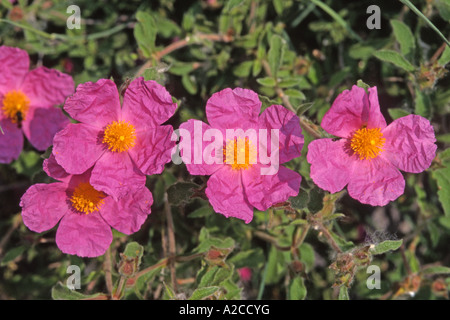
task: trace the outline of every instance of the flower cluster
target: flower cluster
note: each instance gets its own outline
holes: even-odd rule
[[[204,192],[215,212],[251,223],[255,209],[263,211],[298,194],[302,177],[296,172],[281,165],[301,156],[304,140],[298,116],[280,105],[272,105],[261,112],[261,102],[254,91],[241,88],[227,88],[211,95],[205,106],[207,123],[191,119],[181,124],[177,130],[166,124],[176,111],[177,105],[164,87],[154,81],[146,81],[141,77],[135,79],[120,93],[113,81],[106,79],[79,84],[74,94],[72,78],[59,72],[41,67],[28,72],[29,60],[26,52],[17,48],[0,47],[0,61],[3,67],[0,73],[0,124],[4,133],[0,137],[0,162],[7,163],[17,158],[22,150],[23,140],[22,131],[37,151],[53,146],[50,157],[44,161],[43,170],[57,182],[32,185],[21,198],[23,223],[31,230],[39,233],[57,227],[56,242],[62,252],[83,257],[94,257],[104,254],[112,240],[112,228],[126,234],[137,233],[151,212],[152,195],[146,184],[146,175],[160,174],[177,153],[191,175],[209,176]],[[336,137],[313,140],[308,146],[307,161],[311,164],[310,175],[316,185],[334,194],[347,186],[350,196],[363,203],[382,207],[404,193],[405,181],[400,171],[418,173],[430,167],[436,151],[434,131],[429,121],[421,116],[411,115],[398,119],[388,126],[380,110],[376,87],[365,89],[355,86],[340,94],[322,120],[322,129]],[[72,121],[55,105],[62,104]]]

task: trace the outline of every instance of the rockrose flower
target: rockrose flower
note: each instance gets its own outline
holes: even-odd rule
[[[59,222],[56,234],[56,244],[63,253],[85,257],[96,257],[104,254],[113,240],[111,227],[128,235],[138,231],[150,213],[153,199],[149,190],[144,187],[116,201],[112,197],[101,191],[96,190],[89,182],[91,169],[80,175],[71,175],[66,172],[58,165],[53,156],[48,159],[44,160],[44,171],[51,177],[60,181],[48,184],[36,184],[30,187],[21,198],[22,216],[24,224],[32,231],[40,233],[52,229]]]
[[[74,95],[67,99],[64,108],[72,118],[80,122],[70,124],[55,135],[53,151],[57,162],[70,174],[81,174],[93,166],[90,182],[95,189],[106,193],[118,199],[126,194],[133,188],[145,185],[146,175],[162,173],[165,164],[171,160],[171,151],[175,144],[170,138],[173,131],[172,125],[161,125],[173,115],[176,109],[176,105],[167,91],[155,81],[146,81],[141,77],[131,82],[125,92],[122,106],[117,88],[113,81],[106,79],[101,79],[95,83],[89,82],[79,85]]]
[[[22,150],[24,142],[23,133],[32,145],[39,151],[44,151],[51,145],[55,133],[63,128],[69,123],[69,119],[64,115],[61,109],[55,106],[63,103],[68,95],[72,94],[74,90],[74,83],[71,77],[56,70],[40,67],[29,71],[30,60],[27,52],[18,48],[0,46],[0,126],[4,133],[0,132],[0,163],[8,163],[18,158]]]
[[[312,141],[308,147],[307,161],[311,164],[310,176],[319,187],[332,193],[338,192],[346,186],[350,196],[362,203],[374,206],[383,206],[399,197],[404,192],[405,182],[400,170],[413,173],[421,172],[429,167],[435,155],[437,147],[433,128],[428,120],[418,115],[410,115],[397,119],[387,126],[384,118],[380,111],[376,87],[369,88],[368,93],[362,88],[353,85],[352,90],[346,90],[337,97],[330,109],[324,116],[321,125],[329,134],[339,137],[340,139],[325,138]]]
[[[299,156],[304,142],[298,116],[279,105],[272,105],[260,114],[261,104],[257,94],[250,90],[239,88],[233,89],[228,88],[212,95],[206,105],[206,116],[209,124],[196,120],[190,120],[180,125],[180,145],[181,157],[191,175],[210,175],[205,192],[214,210],[228,217],[236,217],[248,223],[253,219],[253,209],[266,210],[273,205],[285,201],[290,197],[298,194],[301,180],[301,175],[285,167],[279,165]]]

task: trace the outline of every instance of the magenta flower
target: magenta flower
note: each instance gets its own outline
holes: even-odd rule
[[[129,192],[133,188],[145,185],[146,175],[162,173],[165,164],[171,160],[171,151],[175,144],[170,138],[173,131],[172,125],[161,125],[173,115],[176,109],[176,105],[165,88],[154,81],[146,81],[141,77],[131,82],[124,95],[122,108],[120,101],[119,93],[113,81],[105,79],[101,79],[95,83],[89,82],[79,85],[74,95],[67,99],[64,108],[70,116],[81,123],[72,123],[55,135],[53,150],[56,160],[69,174],[81,174],[93,166],[90,181],[91,185],[96,189],[104,192],[118,199]]]
[[[362,88],[353,85],[352,91],[346,90],[337,97],[330,109],[324,116],[321,125],[328,133],[341,138],[336,140],[331,138],[313,140],[308,147],[307,161],[311,164],[310,176],[319,187],[332,193],[338,192],[346,186],[350,196],[362,203],[374,206],[383,206],[399,197],[404,191],[405,181],[399,169],[406,172],[417,173],[422,172],[430,166],[435,154],[437,147],[433,128],[428,120],[418,115],[410,115],[397,119],[387,126],[384,118],[380,111],[376,87],[369,88],[368,93]]]
[[[260,116],[261,103],[256,93],[250,90],[239,88],[232,90],[228,88],[212,95],[206,105],[206,114],[209,125],[198,120],[190,120],[180,125],[180,132],[181,138],[179,146],[188,145],[190,150],[186,152],[181,146],[182,157],[191,175],[210,175],[205,192],[214,210],[228,217],[235,217],[243,220],[248,224],[253,218],[253,208],[264,211],[273,205],[285,201],[291,196],[298,195],[301,179],[298,173],[279,165],[299,156],[304,142],[298,116],[279,105],[270,106]],[[211,145],[204,142],[211,141],[210,134],[214,132],[219,133]],[[182,132],[188,132],[193,138],[189,144]],[[274,131],[279,138],[272,147]],[[263,155],[270,156],[271,162],[264,160]],[[227,131],[231,131],[236,135],[228,136]],[[259,135],[246,135],[251,131]],[[203,159],[198,159],[198,154],[203,155]]]
[[[69,123],[69,119],[64,115],[61,109],[55,106],[63,103],[67,96],[74,92],[74,84],[71,77],[56,70],[40,67],[29,71],[30,60],[26,51],[16,48],[0,46],[0,127],[4,130],[0,134],[0,163],[9,163],[20,156],[23,146],[23,133],[37,150],[42,151],[51,146],[55,133],[63,128]]]
[[[24,224],[32,231],[40,233],[51,229],[59,222],[56,234],[56,244],[63,253],[85,257],[96,257],[104,254],[111,243],[113,238],[111,228],[128,235],[138,231],[150,213],[153,200],[152,195],[148,189],[144,187],[116,201],[110,196],[94,188],[89,181],[91,169],[80,175],[69,175],[62,167],[57,164],[53,155],[48,159],[44,160],[44,171],[51,177],[60,181],[48,184],[36,184],[30,187],[21,198],[22,216]]]

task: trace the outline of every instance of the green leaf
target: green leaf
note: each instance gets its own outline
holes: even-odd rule
[[[357,86],[366,90],[367,92],[368,90],[370,87],[371,86],[367,84],[360,79],[358,80],[357,81]]]
[[[305,208],[306,208],[307,205],[309,201],[309,196],[308,192],[307,192],[302,189],[301,189],[297,196],[293,197],[290,197],[289,200],[293,208],[301,210]]]
[[[444,274],[450,275],[450,267],[440,266],[432,266],[422,269],[422,273],[427,275]]]
[[[137,11],[136,16],[137,22],[134,29],[134,36],[138,45],[142,52],[145,57],[149,58],[153,52],[155,48],[155,43],[157,31],[157,27],[154,19],[149,13],[142,11]]]
[[[184,88],[188,91],[189,94],[194,95],[197,93],[197,85],[195,81],[195,77],[189,74],[184,74],[181,79],[182,84]]]
[[[304,279],[300,277],[295,277],[291,282],[289,286],[289,300],[303,300],[305,299],[307,294],[307,290],[305,285],[304,283]]]
[[[446,46],[446,47],[440,58],[438,59],[438,63],[442,66],[444,66],[450,62],[450,46]]]
[[[285,95],[287,95],[289,97],[296,98],[298,99],[305,100],[306,98],[305,94],[302,91],[294,89],[288,89],[284,91]]]
[[[263,77],[265,78],[260,78],[256,79],[257,82],[262,85],[268,87],[275,87],[276,85],[276,80],[270,77]]]
[[[37,152],[33,151],[23,151],[20,155],[18,159],[14,161],[11,165],[16,171],[18,174],[22,174],[31,177],[42,169],[42,160],[40,156]]]
[[[415,113],[424,117],[427,118],[431,117],[431,101],[428,95],[416,88],[415,93]]]
[[[391,26],[392,26],[394,35],[395,35],[396,39],[400,46],[400,50],[404,57],[408,57],[413,55],[415,47],[415,39],[413,34],[410,29],[406,24],[401,21],[397,20],[390,20]]]
[[[374,53],[375,57],[385,62],[388,62],[393,64],[399,67],[408,72],[412,72],[415,71],[415,67],[399,53],[395,51],[391,50],[379,50]]]
[[[435,0],[434,3],[439,12],[439,13],[443,19],[449,22],[450,22],[450,0]]]
[[[313,248],[310,244],[306,243],[302,243],[302,244],[299,249],[300,251],[300,260],[305,264],[307,272],[311,271],[314,267],[315,261],[315,253]]]
[[[209,205],[205,205],[189,213],[188,217],[191,218],[202,218],[210,215],[214,212],[211,206]]]
[[[194,183],[184,182],[180,182],[170,186],[167,190],[168,200],[170,204],[175,205],[180,205],[182,204],[190,201],[192,195],[194,194],[195,190],[199,188],[199,185],[198,185]]]
[[[212,295],[219,290],[220,290],[220,287],[216,286],[212,286],[210,287],[206,287],[198,288],[193,292],[191,296],[188,300],[201,300],[206,298]]]
[[[250,74],[252,70],[253,65],[253,61],[244,61],[233,69],[233,74],[238,77],[248,77]]]
[[[349,295],[348,288],[344,285],[342,285],[339,289],[339,294],[338,299],[341,300],[350,300]]]
[[[282,64],[285,49],[286,45],[286,41],[280,36],[275,34],[270,38],[270,47],[268,53],[268,61],[272,75],[275,79],[276,78],[280,67]]]
[[[375,245],[375,247],[370,250],[373,255],[377,255],[385,253],[391,251],[396,250],[402,245],[403,241],[402,239],[400,240],[387,240]]]
[[[60,282],[59,282],[51,288],[51,296],[53,300],[79,300],[93,298],[97,297],[103,294],[99,293],[98,293],[90,295],[85,295],[75,290],[72,290],[67,287]]]
[[[387,110],[392,119],[395,120],[402,117],[406,116],[410,114],[409,112],[403,109],[399,108],[390,108]]]
[[[24,246],[18,246],[7,251],[4,256],[1,262],[0,266],[4,266],[10,262],[13,261],[20,256],[21,256],[26,249],[26,247]]]
[[[175,299],[176,295],[172,288],[164,282],[162,283],[164,283],[165,291],[165,292],[169,298],[170,299]]]
[[[442,206],[446,217],[450,217],[450,157],[450,148],[438,154],[438,156],[442,163],[444,167],[436,169],[432,171],[432,176],[436,181],[438,188],[437,194],[440,202]]]

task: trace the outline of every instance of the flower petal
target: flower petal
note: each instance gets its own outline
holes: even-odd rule
[[[26,119],[22,122],[23,132],[32,145],[39,151],[44,151],[53,144],[53,139],[56,133],[67,126],[70,122],[67,116],[65,116],[62,110],[56,107],[51,107],[49,108],[39,108],[31,109],[27,115]]]
[[[49,230],[55,226],[64,215],[71,212],[67,201],[66,188],[67,184],[57,182],[56,183],[44,184],[35,184],[30,187],[21,198],[20,205],[22,208],[22,216],[24,224],[31,230],[38,233]]]
[[[72,176],[63,169],[63,167],[58,164],[55,158],[54,154],[50,154],[49,158],[48,158],[43,161],[43,168],[44,172],[46,172],[48,176],[60,181],[68,183],[70,180]]]
[[[28,53],[24,50],[17,48],[10,47],[4,46],[0,46],[0,63],[1,67],[0,78],[0,95],[12,90],[16,90],[20,89],[22,83],[29,69],[29,58]]]
[[[257,165],[242,172],[242,179],[245,191],[245,193],[250,204],[259,210],[264,211],[271,207],[272,205],[286,201],[289,197],[298,195],[301,181],[301,176],[296,172],[281,166],[276,174],[270,175],[262,175],[260,171],[262,166]]]
[[[369,96],[364,89],[353,85],[351,91],[347,90],[343,91],[335,100],[330,108],[323,117],[321,125],[328,133],[339,137],[348,138],[352,133],[365,125],[369,128],[378,128],[383,129],[386,125],[383,115],[381,113],[377,95],[377,91],[376,87],[369,88]]]
[[[391,123],[383,132],[383,136],[386,140],[384,147],[383,157],[387,159],[396,167],[406,172],[417,173],[421,172],[430,167],[432,161],[435,157],[437,146],[433,127],[427,119],[418,115],[408,115],[408,116],[400,118]]]
[[[105,153],[106,148],[102,142],[101,133],[98,129],[79,123],[70,123],[63,129],[55,134],[53,142],[53,153],[55,156],[56,160],[68,173],[75,174],[81,174],[94,165],[99,158]]]
[[[127,152],[114,152],[106,151],[103,155],[96,163],[92,171],[90,182],[93,187],[98,191],[102,191],[111,196],[116,200],[117,200],[131,192],[144,186],[146,181],[146,177],[135,165]]]
[[[56,105],[63,104],[67,97],[74,93],[74,83],[72,77],[57,70],[44,67],[38,67],[27,74],[21,87],[21,89],[30,101],[30,107],[52,107]]]
[[[158,126],[154,128],[147,128],[147,130],[136,133],[135,146],[129,150],[130,157],[131,157],[138,168],[145,174],[149,175],[162,173],[164,169],[165,164],[171,162],[171,155],[172,151],[175,146],[175,141],[171,141],[173,130],[172,126],[168,125],[164,126]]]
[[[359,160],[354,162],[352,174],[347,188],[350,196],[364,204],[369,204],[373,206],[383,206],[396,199],[404,193],[405,181],[400,171],[389,162],[380,157],[370,160]]]
[[[23,148],[24,140],[22,130],[19,129],[16,124],[14,124],[8,119],[0,120],[0,126],[3,132],[3,134],[0,130],[0,163],[10,164],[14,160],[18,158]]]
[[[310,175],[315,184],[321,188],[330,192],[333,193],[340,191],[347,185],[352,174],[353,164],[356,160],[355,156],[352,156],[346,152],[346,144],[348,143],[344,138],[333,142],[333,139],[318,139],[312,141],[308,146],[307,161],[311,164]]]
[[[261,107],[261,102],[257,94],[251,90],[239,88],[232,89],[228,88],[213,94],[207,102],[206,107],[206,113],[208,121],[212,128],[233,129],[240,128],[244,130],[251,127],[256,127]]]
[[[67,99],[64,108],[72,118],[88,125],[103,129],[109,123],[120,120],[121,109],[118,90],[114,82],[108,79],[101,79],[94,83],[88,82],[78,85],[75,94]]]
[[[148,128],[154,128],[165,122],[174,114],[177,107],[177,104],[173,102],[171,96],[166,89],[155,81],[144,81],[144,77],[139,77],[130,83],[124,94],[122,113],[122,119],[120,120],[128,121],[136,127],[136,132]]]
[[[66,254],[76,255],[82,257],[97,257],[103,255],[111,244],[113,238],[111,228],[105,221],[97,211],[89,214],[82,214],[74,212],[71,212],[62,218],[56,233],[56,242],[59,249]]]
[[[253,208],[246,199],[244,188],[243,189],[241,174],[239,170],[233,170],[228,166],[224,166],[223,168],[215,172],[208,180],[205,192],[215,212],[221,213],[226,217],[233,217],[244,220],[248,224],[253,218]]]
[[[116,201],[111,197],[106,198],[100,209],[100,213],[107,223],[115,229],[125,234],[129,235],[139,230],[151,212],[151,207],[153,200],[151,193],[145,186],[137,191],[129,194]]]
[[[271,134],[270,129],[278,129],[279,139],[279,165],[286,162],[301,155],[301,151],[304,143],[304,139],[300,125],[300,120],[294,113],[279,105],[273,105],[266,109],[259,117],[259,128],[268,129],[266,141],[268,150],[270,150],[270,141]]]

